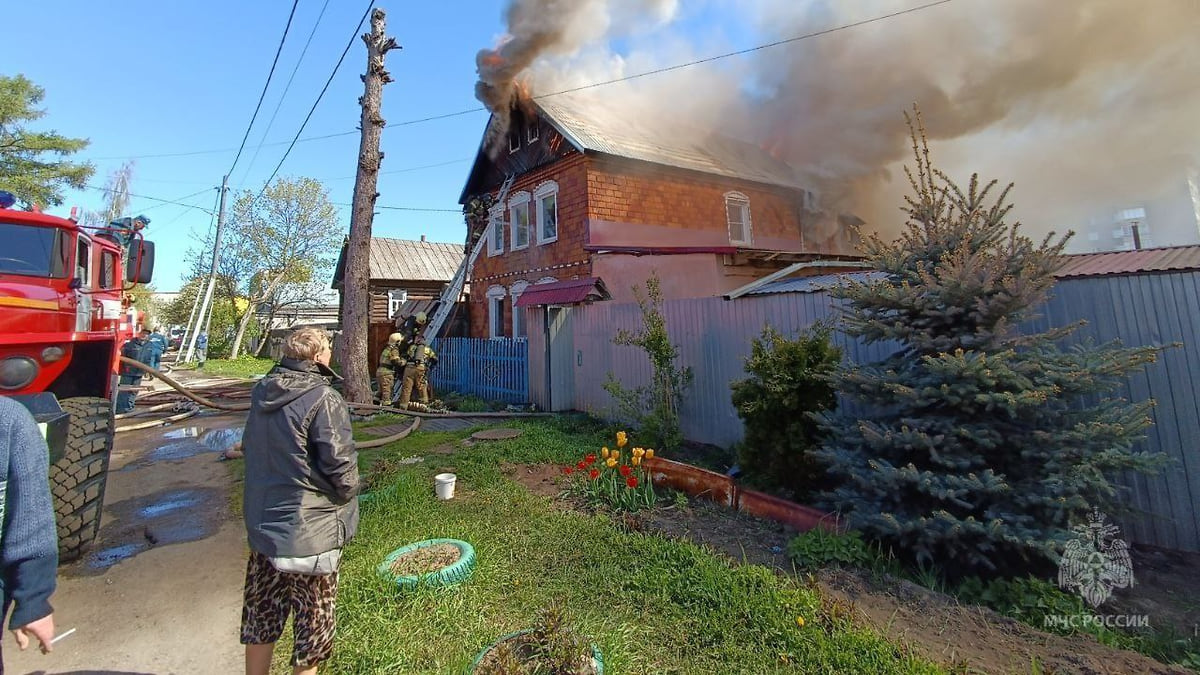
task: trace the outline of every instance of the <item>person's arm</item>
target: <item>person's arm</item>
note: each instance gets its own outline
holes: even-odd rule
[[[9,463],[4,506],[3,538],[0,547],[0,563],[3,567],[5,587],[14,604],[9,624],[10,629],[18,630],[28,626],[46,649],[53,632],[52,622],[46,636],[38,629],[45,626],[44,619],[54,612],[48,600],[55,590],[58,559],[55,519],[48,478],[48,452],[46,444],[33,418],[22,409],[9,427]]]
[[[314,448],[317,461],[317,468],[328,480],[334,491],[332,498],[335,503],[346,504],[358,494],[360,480],[357,462],[358,458],[352,432],[348,409],[345,403],[336,392],[329,390],[316,404],[315,411],[308,429],[310,442]]]

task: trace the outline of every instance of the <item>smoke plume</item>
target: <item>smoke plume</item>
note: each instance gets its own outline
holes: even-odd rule
[[[1179,196],[1192,207],[1155,223],[1155,244],[1200,242],[1189,186],[1200,154],[1200,1],[1156,0],[1152,5],[1119,0],[1008,0],[1004,2],[956,1],[732,58],[596,89],[597,98],[635,111],[640,123],[659,126],[663,134],[693,133],[689,129],[712,128],[754,143],[794,166],[828,213],[854,212],[885,234],[897,228],[904,181],[895,179],[910,150],[902,113],[915,103],[921,108],[939,166],[964,181],[971,170],[1015,184],[1016,213],[1035,231],[1058,230],[1102,220],[1117,209]],[[527,77],[534,94],[621,77],[745,46],[745,42],[697,29],[676,2],[643,0],[514,0],[507,12],[510,39],[497,49],[480,52],[479,97],[497,113],[512,108],[517,76]],[[784,0],[708,0],[695,11],[725,10],[727,15],[753,17],[751,28],[764,44],[914,7],[920,0],[878,0],[859,2]],[[612,50],[614,38],[621,38],[622,52]]]

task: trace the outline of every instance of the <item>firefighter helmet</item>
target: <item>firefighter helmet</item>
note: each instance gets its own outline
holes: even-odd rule
[[[421,311],[416,314],[416,320],[418,324],[423,324],[427,323],[427,316],[425,312]]]
[[[401,333],[391,333],[388,338],[389,345],[398,343],[402,340],[403,336]]]

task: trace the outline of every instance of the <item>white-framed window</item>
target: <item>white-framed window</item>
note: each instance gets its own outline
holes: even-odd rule
[[[402,307],[407,301],[407,289],[390,289],[388,292],[388,319],[395,319],[399,314]]]
[[[556,283],[558,280],[554,277],[549,276],[539,279],[534,285],[540,285],[552,283]]]
[[[748,245],[752,244],[752,233],[749,197],[739,192],[729,192],[724,195],[725,201],[729,237],[730,243]]]
[[[508,139],[509,153],[514,153],[520,149],[521,141],[521,130],[515,126],[509,130]]]
[[[504,300],[507,293],[503,287],[494,285],[489,288],[486,293],[488,309],[488,333],[490,338],[501,338],[505,336],[503,311],[504,305]]]
[[[528,338],[528,333],[526,328],[525,315],[526,308],[517,306],[517,302],[521,295],[530,284],[526,281],[521,280],[513,283],[510,289],[510,294],[513,310],[513,329],[512,334],[513,338]]]
[[[530,193],[522,191],[515,194],[509,201],[509,209],[512,232],[511,237],[511,249],[516,250],[528,247],[530,234]]]
[[[488,257],[502,254],[504,250],[504,204],[498,204],[491,209],[489,213],[488,240]]]
[[[526,127],[526,140],[529,145],[535,142],[539,139],[539,127],[538,118],[536,117],[528,121]]]
[[[558,184],[553,181],[547,181],[538,186],[534,192],[534,201],[537,215],[536,219],[537,239],[539,245],[552,242],[558,240],[558,213],[557,206]]]

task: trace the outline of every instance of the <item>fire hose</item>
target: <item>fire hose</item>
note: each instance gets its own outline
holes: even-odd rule
[[[361,449],[380,447],[405,438],[419,428],[421,418],[516,418],[549,417],[554,413],[485,412],[479,413],[429,413],[378,405],[347,402],[351,409],[384,412],[413,418],[413,422],[409,427],[394,435],[368,441],[356,442],[356,448]],[[154,368],[138,361],[123,356],[119,358],[123,364],[141,370],[163,382],[180,394],[201,406],[228,412],[244,412],[250,409],[250,403],[220,403],[195,393],[169,376]],[[194,410],[170,417],[117,428],[116,432],[130,431],[168,423],[197,414],[198,410]],[[164,409],[162,405],[152,407],[157,410]]]

